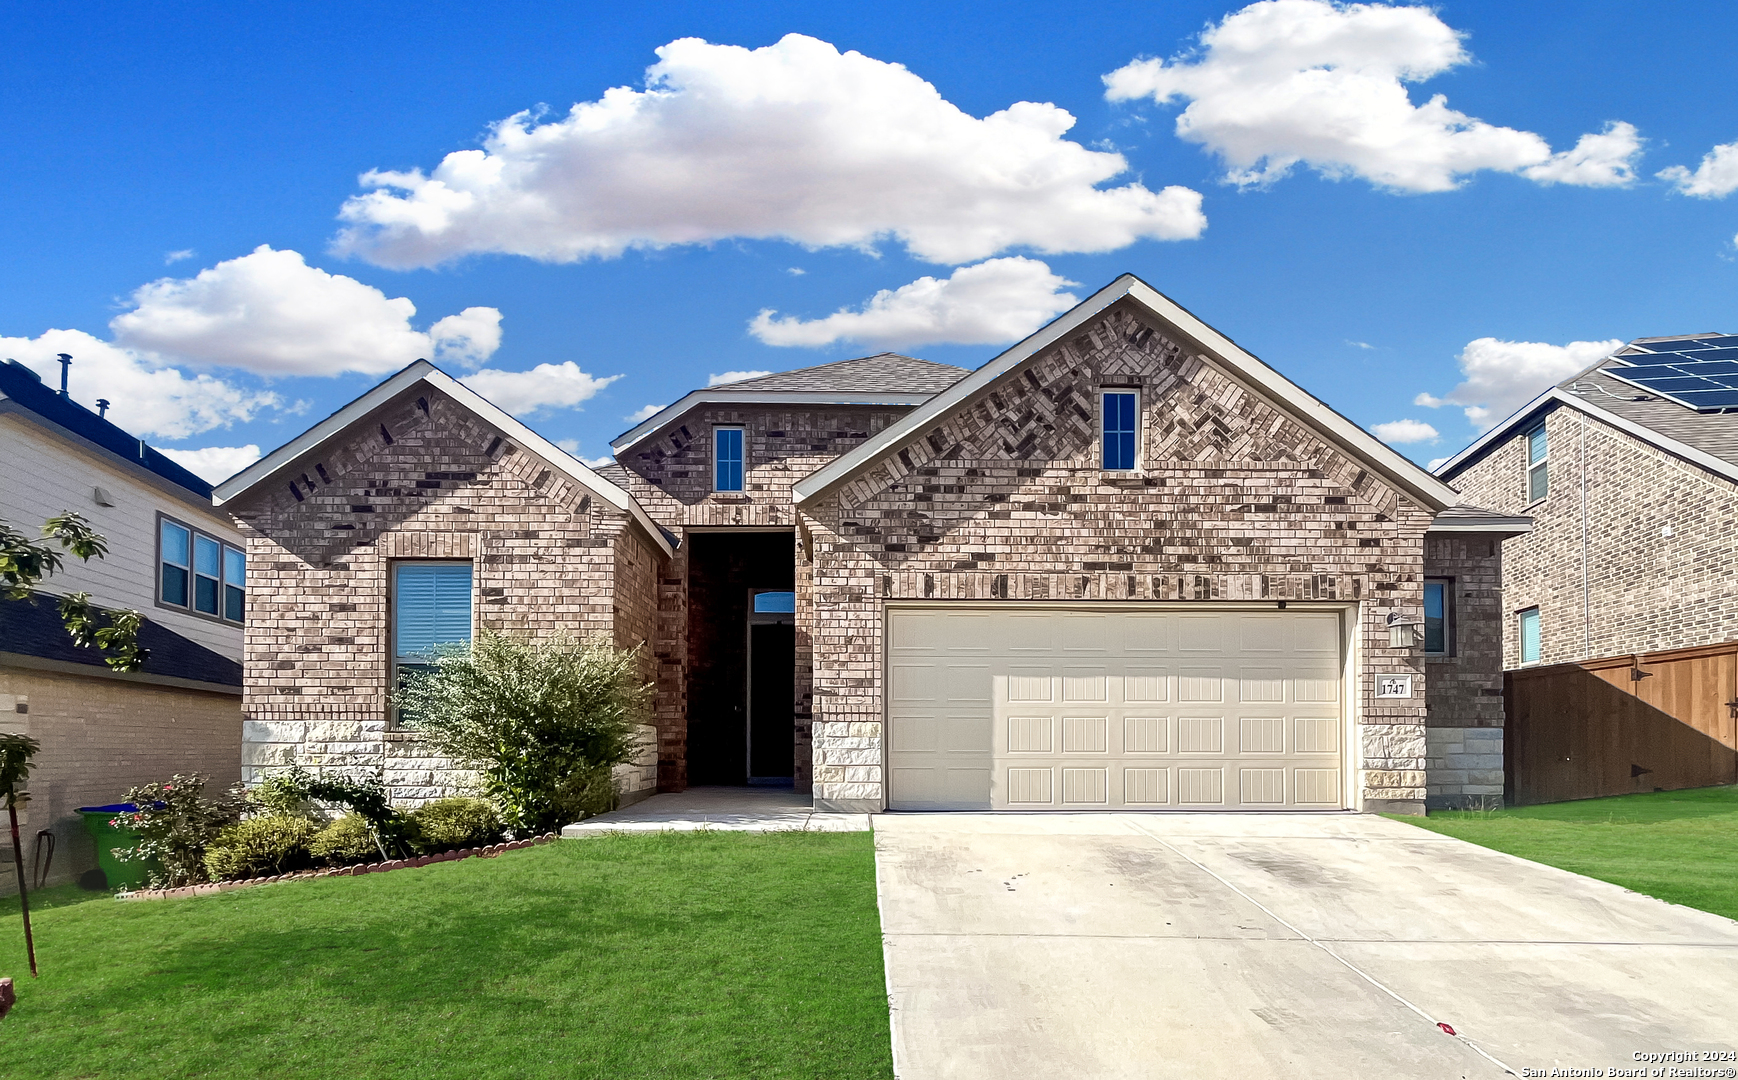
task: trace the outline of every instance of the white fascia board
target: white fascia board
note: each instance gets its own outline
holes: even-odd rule
[[[421,359],[392,376],[264,458],[222,483],[214,492],[214,500],[221,504],[256,486],[417,382],[425,382],[457,401],[479,417],[637,521],[668,558],[675,550],[666,534],[627,491],[596,472],[472,390],[428,362]]]
[[[1232,375],[1255,388],[1295,418],[1347,450],[1435,512],[1460,502],[1457,492],[1275,371],[1163,294],[1131,274],[1125,274],[1087,300],[926,403],[872,440],[794,485],[793,498],[800,503],[819,494],[911,437],[914,433],[985,388],[1020,363],[1059,340],[1126,295],[1135,300],[1197,342]]]
[[[737,391],[707,389],[692,392],[616,438],[610,445],[618,456],[697,406],[707,404],[876,405],[915,406],[928,400],[934,395],[919,393],[901,393],[826,391]]]
[[[1509,435],[1543,405],[1554,402],[1576,409],[1612,427],[1738,484],[1738,465],[1665,435],[1647,426],[1610,412],[1558,387],[1552,387],[1506,421],[1440,467],[1438,473],[1446,472],[1489,446],[1500,438]]]
[[[1557,387],[1553,386],[1512,414],[1505,420],[1478,438],[1474,442],[1433,470],[1433,474],[1439,478],[1447,476],[1465,461],[1480,454],[1488,447],[1506,436],[1523,421],[1528,419],[1543,406],[1552,401],[1573,400]]]
[[[1450,520],[1450,522],[1434,521],[1427,529],[1427,533],[1501,533],[1517,535],[1533,532],[1533,519],[1529,517],[1494,516],[1486,519],[1467,521]]]

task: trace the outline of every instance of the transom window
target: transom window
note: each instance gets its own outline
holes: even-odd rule
[[[1450,656],[1453,651],[1453,582],[1448,579],[1426,579],[1424,586],[1424,651],[1426,655]]]
[[[1105,391],[1102,395],[1101,421],[1102,433],[1102,468],[1106,470],[1131,470],[1136,468],[1137,461],[1138,403],[1138,392],[1132,391]]]
[[[1545,498],[1548,492],[1548,445],[1546,427],[1542,424],[1528,433],[1527,438],[1528,462],[1527,478],[1528,490],[1528,501],[1532,502]]]
[[[738,492],[744,490],[744,430],[739,427],[720,427],[714,429],[714,490],[721,492]]]
[[[158,544],[158,604],[234,623],[242,623],[245,617],[246,567],[245,554],[241,549],[174,519],[160,516]]]

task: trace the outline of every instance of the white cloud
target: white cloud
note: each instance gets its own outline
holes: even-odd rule
[[[613,464],[615,460],[612,456],[605,456],[594,458],[588,458],[581,455],[579,439],[565,439],[556,441],[557,446],[571,455],[589,468],[596,469]]]
[[[1371,431],[1384,442],[1391,444],[1403,444],[1434,441],[1439,437],[1439,432],[1429,424],[1408,418],[1374,425]]]
[[[643,422],[659,412],[667,406],[649,404],[642,407],[624,418],[625,421],[636,424]]]
[[[108,419],[137,436],[179,439],[252,418],[262,410],[283,404],[278,394],[246,388],[207,374],[188,375],[149,356],[94,337],[84,331],[51,329],[35,338],[0,337],[0,356],[15,358],[39,373],[52,388],[59,385],[60,367],[55,354],[66,353],[74,357],[69,380],[69,395],[94,411],[99,397],[111,401]]]
[[[1349,339],[1347,339],[1345,344],[1364,350],[1372,350],[1376,347],[1366,342]]]
[[[1194,239],[1205,226],[1200,193],[1176,185],[1156,192],[1134,181],[1109,189],[1098,186],[1129,171],[1121,154],[1094,151],[1063,138],[1076,119],[1054,104],[1019,102],[981,119],[963,112],[908,69],[792,33],[775,44],[754,50],[685,38],[660,47],[643,91],[619,86],[545,124],[526,111],[493,125],[482,149],[451,152],[434,171],[371,171],[360,178],[370,190],[345,202],[336,248],[389,267],[428,266],[470,253],[509,253],[555,262],[620,255],[626,249],[712,242],[730,237],[784,239],[811,247],[865,246],[893,237],[924,261],[962,264],[1020,245],[1046,252],[1108,252],[1142,239]]]
[[[1632,125],[1612,122],[1602,133],[1583,136],[1574,149],[1554,155],[1545,139],[1535,133],[1492,125],[1449,108],[1443,94],[1415,106],[1406,87],[1471,62],[1460,33],[1443,23],[1431,8],[1331,3],[1326,0],[1265,0],[1232,13],[1200,34],[1199,49],[1169,61],[1142,58],[1104,76],[1109,100],[1188,101],[1176,121],[1177,136],[1204,146],[1225,161],[1228,181],[1247,186],[1272,183],[1301,162],[1335,179],[1355,175],[1387,189],[1415,192],[1452,190],[1466,174],[1486,169],[1520,173],[1539,182],[1602,186],[1628,184],[1640,141]]]
[[[817,347],[848,339],[875,348],[898,348],[926,344],[997,344],[1022,338],[1079,301],[1077,297],[1061,290],[1076,283],[1055,274],[1041,261],[1013,256],[959,268],[947,279],[926,276],[894,290],[881,290],[859,309],[843,309],[818,320],[804,321],[794,316],[776,317],[771,309],[763,310],[750,322],[750,333],[769,345]]]
[[[1427,471],[1434,472],[1452,458],[1449,456],[1435,458],[1430,460],[1426,467]]]
[[[237,447],[209,447],[191,450],[159,448],[162,453],[204,479],[216,483],[228,478],[258,460],[261,455],[260,446],[253,444]]]
[[[248,255],[216,264],[190,279],[165,278],[138,288],[131,297],[133,308],[110,321],[117,344],[169,360],[241,368],[269,375],[334,375],[349,371],[375,375],[394,370],[420,357],[472,366],[488,358],[500,346],[500,311],[487,307],[473,307],[438,321],[426,332],[414,330],[409,322],[417,309],[408,298],[390,298],[372,286],[307,265],[300,253],[261,245]]]
[[[1482,432],[1496,425],[1552,385],[1578,373],[1615,352],[1624,343],[1620,340],[1576,341],[1561,346],[1537,342],[1516,342],[1487,337],[1469,342],[1457,359],[1465,380],[1440,399],[1424,392],[1415,397],[1414,404],[1434,408],[1452,404],[1462,406],[1469,421]]]
[[[794,266],[787,268],[787,273],[793,276],[802,276],[806,275],[807,271],[800,267]]]
[[[774,372],[763,370],[740,370],[709,374],[707,386],[712,387],[767,376]],[[647,416],[652,415],[645,410],[653,408],[648,406],[639,411]]]
[[[462,378],[462,382],[502,409],[516,416],[552,409],[574,407],[589,399],[622,376],[595,377],[585,372],[572,360],[560,364],[542,363],[528,371],[480,370]]]
[[[1717,145],[1705,155],[1699,165],[1693,172],[1683,166],[1672,166],[1657,173],[1658,177],[1673,182],[1681,193],[1704,198],[1722,198],[1738,189],[1738,141]]]
[[[181,250],[172,251],[165,254],[165,265],[170,265],[174,263],[195,257],[197,253],[192,249],[179,249]]]

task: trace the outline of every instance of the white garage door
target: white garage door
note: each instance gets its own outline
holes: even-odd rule
[[[889,609],[887,766],[890,806],[895,809],[1336,809],[1346,805],[1340,615],[1333,611],[1007,609]]]

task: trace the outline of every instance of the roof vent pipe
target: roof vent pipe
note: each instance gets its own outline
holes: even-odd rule
[[[61,384],[59,392],[63,398],[68,398],[68,377],[70,365],[73,359],[70,354],[60,353],[56,355],[62,367]]]
[[[96,403],[99,411],[99,418],[106,418],[106,412],[111,403],[105,398],[99,398]]]

